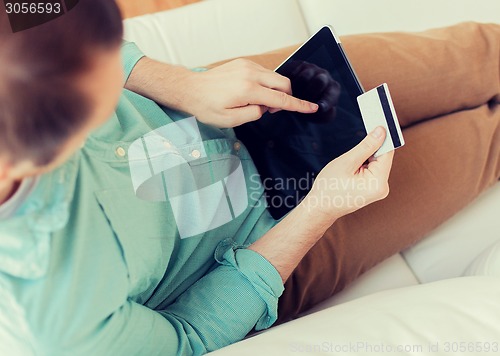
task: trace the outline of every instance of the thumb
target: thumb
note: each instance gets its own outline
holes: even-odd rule
[[[352,169],[355,171],[359,169],[382,145],[385,139],[386,135],[386,130],[382,126],[378,126],[371,132],[356,146],[348,152],[346,156],[350,160]]]

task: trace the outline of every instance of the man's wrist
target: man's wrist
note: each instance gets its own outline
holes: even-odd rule
[[[125,84],[125,88],[155,101],[165,106],[182,111],[188,111],[191,105],[188,101],[191,92],[196,89],[194,87],[196,73],[184,67],[160,62],[144,57],[136,64],[130,76]]]
[[[309,193],[299,204],[291,213],[296,213],[299,218],[307,224],[312,233],[323,235],[323,234],[341,215],[336,215],[330,210],[324,209],[320,206],[315,198]]]
[[[299,204],[296,209],[301,212],[301,214],[307,221],[309,226],[323,232],[331,226],[336,220],[342,216],[340,212],[336,212],[321,205],[321,199],[318,199],[311,191]]]
[[[176,66],[171,69],[174,71],[175,83],[167,85],[170,89],[175,88],[170,94],[169,97],[171,101],[168,106],[181,111],[192,113],[192,110],[197,106],[189,99],[192,99],[196,90],[196,79],[199,74],[184,67]]]

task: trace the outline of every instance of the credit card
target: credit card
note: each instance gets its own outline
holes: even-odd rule
[[[380,149],[373,155],[377,157],[398,148],[403,146],[405,143],[397,116],[394,107],[387,84],[385,83],[377,87],[360,95],[357,99],[363,121],[368,134],[374,129],[379,126],[385,127],[387,135],[385,140]]]

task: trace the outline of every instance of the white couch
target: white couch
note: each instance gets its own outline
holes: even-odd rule
[[[350,287],[312,310],[320,312],[284,325],[219,351],[220,355],[251,354],[257,353],[278,355],[300,352],[347,354],[362,353],[344,345],[363,342],[374,351],[382,351],[380,344],[423,347],[423,354],[447,354],[445,347],[450,346],[450,354],[482,354],[487,347],[481,344],[464,351],[462,342],[500,342],[500,280],[500,246],[493,247],[500,239],[500,183],[476,199],[474,203],[444,224],[416,246],[393,256],[366,273]],[[399,0],[206,0],[199,3],[173,10],[126,20],[126,39],[136,42],[147,55],[153,58],[190,67],[200,66],[228,58],[259,53],[302,42],[324,24],[332,24],[339,35],[367,32],[400,30],[415,31],[469,20],[500,23],[500,0],[423,0],[417,1]],[[469,274],[497,275],[488,277],[455,278]],[[399,354],[412,354],[403,349]],[[426,284],[439,280],[447,280],[437,283]]]

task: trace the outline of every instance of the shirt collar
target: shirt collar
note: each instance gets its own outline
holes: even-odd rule
[[[61,167],[50,173],[41,176],[36,187],[17,211],[14,217],[0,222],[0,271],[4,272],[19,278],[34,279],[44,276],[48,268],[50,255],[50,241],[52,233],[64,227],[68,221],[70,204],[76,176],[79,156],[75,155],[72,159]]]

